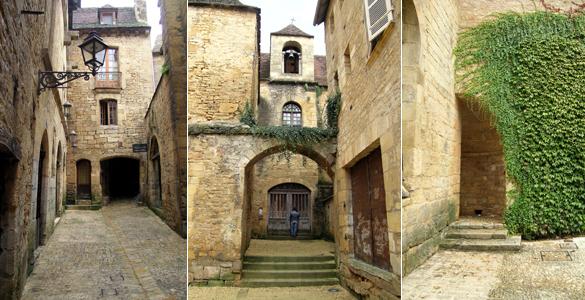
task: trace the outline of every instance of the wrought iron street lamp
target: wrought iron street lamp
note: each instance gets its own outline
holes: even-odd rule
[[[86,81],[90,79],[90,75],[94,76],[98,73],[99,68],[103,66],[108,47],[96,32],[91,32],[84,40],[80,46],[85,65],[89,68],[90,72],[39,72],[38,92],[40,93],[46,89],[53,88],[58,88],[69,82],[82,77]]]
[[[63,109],[64,115],[66,119],[69,119],[70,115],[70,112],[72,105],[67,99],[64,104],[63,102]]]

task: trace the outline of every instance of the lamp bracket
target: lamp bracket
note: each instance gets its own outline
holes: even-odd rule
[[[82,78],[87,81],[89,80],[91,75],[93,75],[92,72],[44,72],[40,71],[38,75],[38,93],[40,93],[47,89],[54,88],[65,88],[62,86],[69,82],[77,79]]]

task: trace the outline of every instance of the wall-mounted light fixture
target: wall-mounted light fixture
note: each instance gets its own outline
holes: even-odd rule
[[[77,134],[73,129],[70,133],[70,139],[72,148],[73,147],[77,147]]]
[[[68,119],[70,118],[72,104],[67,100],[63,104],[63,110],[65,118]]]
[[[82,77],[86,81],[90,79],[90,75],[95,76],[100,67],[102,67],[104,63],[106,51],[108,47],[103,41],[101,37],[95,32],[91,32],[84,40],[84,41],[80,46],[85,65],[89,68],[90,72],[39,72],[38,92],[40,93],[45,90],[51,88],[58,88],[69,82]]]

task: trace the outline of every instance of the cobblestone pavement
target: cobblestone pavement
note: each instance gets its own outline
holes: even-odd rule
[[[42,247],[33,272],[28,279],[24,291],[23,299],[186,299],[186,241],[180,237],[147,208],[137,206],[130,202],[115,202],[98,211],[67,211],[62,217],[60,223],[46,245]]]
[[[194,300],[283,300],[353,300],[357,299],[341,286],[335,286],[302,287],[280,288],[248,288],[226,287],[189,287],[189,299]],[[333,292],[327,291],[332,288],[336,288],[339,292]]]
[[[522,251],[515,253],[507,253],[440,251],[413,272],[403,279],[403,299],[410,299],[568,299],[584,299],[585,291],[585,238],[575,238],[569,241],[559,240],[553,240],[530,242],[523,241]]]

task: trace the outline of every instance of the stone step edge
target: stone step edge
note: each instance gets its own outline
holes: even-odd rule
[[[280,274],[293,273],[297,274],[300,273],[307,273],[305,274],[314,273],[337,273],[337,269],[310,269],[288,270],[276,270],[254,269],[245,269],[244,268],[243,273],[276,273]]]
[[[336,264],[335,260],[329,260],[325,261],[244,261],[244,265],[319,265]]]
[[[500,223],[487,223],[479,224],[461,223],[455,222],[449,225],[450,228],[459,229],[472,229],[470,230],[477,229],[505,229],[505,228],[504,224]]]
[[[440,248],[445,249],[457,250],[470,251],[519,251],[521,248],[521,236],[511,236],[506,239],[494,239],[490,240],[472,239],[444,239],[439,243]]]
[[[330,260],[335,260],[335,256],[331,255],[324,255],[302,256],[270,256],[254,255],[250,255],[248,256],[244,256],[244,261],[261,259],[262,260],[273,260],[288,261],[286,260],[293,261],[297,261],[305,259],[308,260],[317,260],[321,261]]]
[[[490,239],[504,239],[508,238],[508,231],[505,229],[484,229],[486,228],[478,229],[457,229],[453,228],[448,230],[445,235],[446,238],[451,239],[477,239],[481,240]]]

